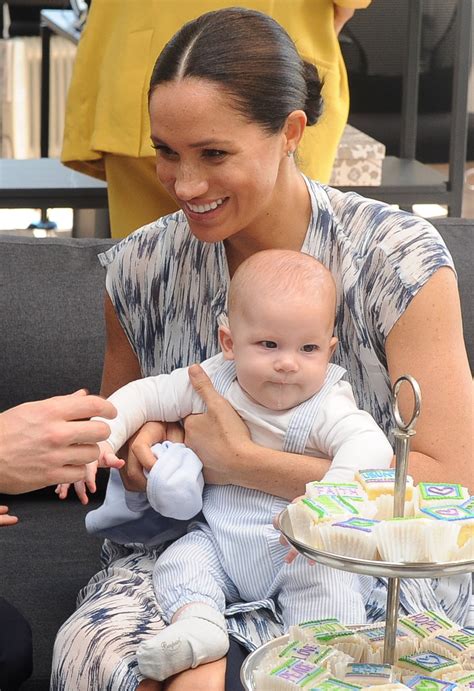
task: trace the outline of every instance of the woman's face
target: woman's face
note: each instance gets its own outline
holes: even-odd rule
[[[156,171],[161,183],[186,214],[192,233],[200,240],[208,242],[222,241],[243,230],[248,231],[259,230],[281,196],[278,192],[278,181],[281,164],[286,159],[285,134],[268,135],[259,125],[247,121],[233,107],[231,98],[217,85],[209,81],[190,78],[181,81],[162,84],[154,90],[150,102],[151,138],[156,151]]]

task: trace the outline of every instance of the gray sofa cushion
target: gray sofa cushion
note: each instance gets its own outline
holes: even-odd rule
[[[105,273],[97,259],[97,254],[110,246],[114,241],[105,239],[80,239],[8,237],[0,237],[0,378],[0,411],[28,400],[36,400],[58,394],[70,392],[83,385],[95,393],[99,391],[104,345],[103,307]]]

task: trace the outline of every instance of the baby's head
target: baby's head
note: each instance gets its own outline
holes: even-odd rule
[[[235,362],[238,381],[246,393],[259,404],[274,410],[289,409],[309,398],[323,387],[328,364],[338,340],[333,336],[336,304],[336,288],[331,273],[318,261],[309,255],[289,250],[265,250],[252,255],[239,266],[231,281],[228,298],[229,327],[219,327],[220,344],[225,358]]]

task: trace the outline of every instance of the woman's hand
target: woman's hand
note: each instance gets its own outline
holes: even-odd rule
[[[174,442],[184,442],[184,432],[181,426],[177,423],[148,422],[128,441],[128,450],[124,467],[120,470],[122,481],[126,489],[132,491],[146,491],[146,479],[143,471],[150,471],[157,460],[150,448],[155,444],[167,440]]]
[[[13,525],[18,522],[18,517],[8,514],[8,506],[0,506],[0,527],[3,527]]]
[[[245,424],[229,403],[220,395],[215,390],[208,376],[199,365],[194,365],[189,368],[189,378],[195,390],[206,405],[208,412],[188,416],[184,422],[186,446],[190,447],[202,461],[205,481],[209,484],[242,484],[239,480],[239,471],[247,454],[246,450],[252,444],[248,429]]]

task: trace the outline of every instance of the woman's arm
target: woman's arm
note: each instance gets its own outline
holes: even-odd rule
[[[101,395],[108,397],[119,388],[131,381],[142,377],[141,370],[136,356],[121,325],[109,296],[105,296],[106,347],[101,386]]]
[[[473,452],[473,387],[463,338],[460,305],[455,276],[451,269],[443,267],[436,272],[413,299],[404,313],[393,327],[386,340],[386,350],[389,373],[392,383],[402,374],[411,374],[420,384],[422,397],[421,414],[416,426],[416,435],[412,438],[409,471],[416,481],[461,482],[470,486],[474,491]],[[406,418],[410,415],[412,404],[409,388],[401,387],[401,412]]]
[[[101,388],[101,395],[109,396],[118,389],[131,381],[142,377],[140,366],[137,358],[119,321],[112,303],[108,295],[105,299],[106,345]],[[120,452],[121,457],[126,458],[126,465],[120,470],[123,483],[126,489],[133,491],[144,491],[146,487],[146,480],[143,473],[144,469],[150,470],[156,460],[150,450],[152,445],[165,439],[172,441],[183,441],[183,433],[179,425],[173,424],[166,425],[160,422],[152,422],[146,424],[128,443]]]
[[[194,450],[203,463],[205,481],[210,484],[234,484],[263,491],[290,500],[304,493],[306,483],[313,480],[320,480],[331,465],[329,460],[287,453],[262,447],[252,442],[247,428],[245,424],[227,401],[215,391],[210,380],[201,367],[194,365],[188,370],[192,384],[207,406],[207,413],[199,415],[192,415],[185,419],[185,444]]]

